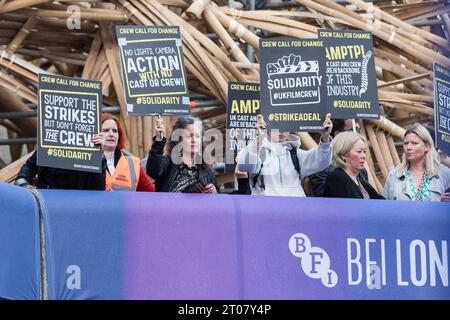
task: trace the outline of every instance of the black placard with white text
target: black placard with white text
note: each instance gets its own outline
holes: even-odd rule
[[[128,114],[133,115],[190,115],[190,110],[186,73],[184,63],[180,28],[176,26],[135,26],[125,25],[116,27],[120,57],[122,77]]]
[[[435,123],[435,135],[436,147],[450,156],[450,70],[438,64],[434,63],[433,67],[434,81],[434,101]]]
[[[42,166],[90,172],[101,172],[102,153],[100,147],[95,145],[91,141],[92,136],[101,132],[100,128],[101,123],[102,86],[100,81],[96,81],[45,74],[39,74],[38,115],[38,130],[37,165]]]
[[[318,29],[318,38],[324,40],[326,59],[327,106],[327,112],[331,113],[332,118],[343,119],[361,119],[368,118],[370,119],[379,118],[379,109],[373,44],[372,33],[364,31],[352,31]]]
[[[226,149],[226,157],[225,172],[234,173],[236,162],[236,157],[239,151],[245,148],[249,142],[253,140],[256,136],[256,117],[260,112],[260,87],[259,83],[236,82],[228,82],[227,122]]]
[[[325,55],[322,40],[312,39],[293,40],[289,39],[261,39],[259,44],[260,48],[261,109],[261,113],[264,117],[269,129],[278,129],[282,131],[322,131],[326,108],[325,63]]]

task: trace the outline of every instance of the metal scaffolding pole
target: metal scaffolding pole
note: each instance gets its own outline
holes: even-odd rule
[[[0,145],[6,145],[23,144],[35,144],[37,143],[37,139],[35,138],[31,138],[27,137],[29,138],[23,138],[5,139],[0,139]]]

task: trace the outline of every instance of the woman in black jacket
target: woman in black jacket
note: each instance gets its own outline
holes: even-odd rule
[[[153,143],[148,158],[146,166],[147,174],[155,180],[156,191],[161,192],[180,192],[203,193],[217,193],[217,189],[215,186],[215,174],[210,165],[206,164],[202,156],[202,125],[201,120],[190,116],[179,117],[173,127],[169,147],[169,155],[163,155],[164,148],[167,141],[164,135],[165,128],[161,119],[157,119],[155,127],[156,135],[153,139]]]
[[[323,193],[324,197],[354,198],[373,199],[385,199],[379,195],[371,185],[358,177],[359,172],[364,169],[365,161],[366,144],[364,137],[359,134],[352,132],[345,132],[336,136],[333,142],[333,159],[334,165],[338,167],[327,178]]]

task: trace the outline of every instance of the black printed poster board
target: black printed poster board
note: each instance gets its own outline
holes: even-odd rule
[[[435,135],[436,147],[450,156],[450,70],[438,64],[434,63],[433,65],[434,85],[434,101],[435,123]]]
[[[202,193],[204,188],[208,185],[209,181],[207,176],[203,176],[203,177],[190,184],[180,191],[182,193]]]
[[[228,82],[227,124],[226,137],[226,157],[225,172],[234,173],[236,162],[236,157],[239,151],[245,148],[256,136],[256,117],[260,112],[260,87],[259,83],[238,82]]]
[[[264,117],[269,129],[278,129],[282,131],[323,131],[323,123],[326,111],[325,61],[325,54],[322,40],[312,39],[293,40],[289,39],[261,39],[259,44],[260,48],[261,113]]]
[[[101,121],[102,87],[101,82],[46,74],[39,74],[38,103],[38,131],[37,164],[41,166],[99,173],[101,172],[102,153],[100,147],[95,145],[91,141],[91,137],[101,132]]]
[[[326,59],[327,107],[327,111],[331,114],[332,118],[343,119],[362,119],[367,118],[372,119],[379,118],[379,108],[375,64],[375,59],[372,36],[371,32],[361,31],[351,31],[320,29],[318,31],[319,39],[324,40]]]
[[[127,26],[116,26],[120,56],[122,77],[128,114],[137,116],[144,115],[189,115],[190,111],[187,81],[183,55],[180,27],[164,26]]]

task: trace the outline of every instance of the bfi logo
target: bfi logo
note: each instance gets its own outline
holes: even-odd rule
[[[304,234],[300,233],[296,233],[290,237],[289,244],[290,252],[296,257],[300,258],[303,271],[307,276],[313,279],[320,279],[322,283],[326,287],[331,288],[335,287],[338,281],[338,277],[336,272],[330,268],[331,266],[330,259],[326,251],[319,247],[312,247],[310,239]]]

